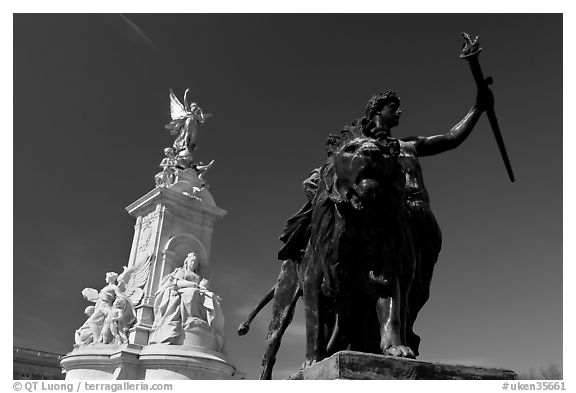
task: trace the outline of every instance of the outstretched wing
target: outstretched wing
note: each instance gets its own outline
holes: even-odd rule
[[[85,299],[91,302],[97,302],[99,293],[98,291],[92,288],[85,288],[82,290],[82,294]]]
[[[188,88],[187,88],[184,94],[184,108],[186,111],[190,111],[190,105],[188,101],[188,94],[190,89]]]
[[[140,287],[144,286],[149,276],[151,256],[149,253],[142,261],[135,263],[133,267],[127,269],[119,276],[118,280],[119,286],[123,292],[123,295],[129,298],[133,305],[137,305],[140,301],[143,295],[143,291]]]
[[[182,119],[186,117],[188,113],[187,112],[182,104],[178,99],[174,93],[174,92],[171,88],[170,91],[170,111],[172,120]]]

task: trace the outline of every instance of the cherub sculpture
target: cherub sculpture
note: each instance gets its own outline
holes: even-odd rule
[[[109,312],[105,320],[100,337],[99,342],[106,343],[110,343],[112,342],[122,344],[128,342],[128,330],[136,318],[134,306],[130,300],[122,295],[119,295],[114,302],[112,308]]]
[[[170,90],[170,109],[172,121],[164,127],[169,130],[172,135],[178,135],[173,144],[173,147],[179,164],[186,168],[192,166],[192,152],[196,147],[195,141],[199,125],[212,115],[204,114],[197,103],[188,104],[188,97],[189,89],[187,89],[184,95],[184,106],[178,99],[172,90]]]
[[[178,164],[177,160],[175,156],[174,149],[169,147],[164,149],[165,157],[161,162],[159,166],[162,168],[162,172],[155,175],[155,180],[156,186],[166,187],[174,183],[174,179],[175,175],[178,170]]]
[[[106,344],[110,342],[114,334],[109,334],[108,330],[103,334],[107,319],[112,310],[117,307],[127,307],[120,302],[115,304],[116,300],[123,299],[129,302],[129,306],[133,308],[138,305],[142,298],[144,293],[141,287],[146,283],[150,270],[150,256],[148,256],[142,261],[129,268],[125,267],[123,273],[119,275],[113,272],[106,273],[106,279],[107,285],[99,292],[92,288],[86,288],[81,292],[85,299],[96,304],[86,308],[85,312],[88,316],[86,322],[76,331],[75,338],[76,345],[83,345],[100,342]],[[116,309],[111,318],[117,318],[119,314]],[[121,319],[124,321],[125,316],[120,316]],[[134,323],[133,319],[128,323]]]

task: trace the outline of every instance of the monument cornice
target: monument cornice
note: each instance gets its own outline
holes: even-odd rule
[[[226,215],[228,211],[215,206],[207,204],[198,199],[193,196],[188,196],[176,191],[163,187],[157,187],[146,194],[125,208],[129,214],[136,217],[148,214],[155,210],[157,205],[160,204],[175,208],[184,209],[184,213],[191,214],[198,212],[204,213],[215,220],[220,219]]]

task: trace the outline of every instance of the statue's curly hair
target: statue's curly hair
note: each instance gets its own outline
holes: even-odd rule
[[[399,103],[400,99],[394,91],[388,90],[384,92],[381,92],[373,96],[368,102],[365,109],[365,115],[367,119],[370,119],[379,111],[386,105],[391,102],[395,102]]]
[[[326,153],[329,158],[341,145],[342,143],[342,137],[338,135],[332,134],[330,134],[327,139],[325,149],[326,147]]]

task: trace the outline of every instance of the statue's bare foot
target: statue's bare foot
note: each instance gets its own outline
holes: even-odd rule
[[[240,324],[237,330],[238,335],[242,336],[246,334],[249,330],[249,324],[245,322],[244,322]]]
[[[388,348],[384,351],[384,355],[392,356],[397,357],[402,357],[415,359],[416,357],[414,353],[411,348],[408,347],[403,345],[398,345],[396,346],[392,346]]]

